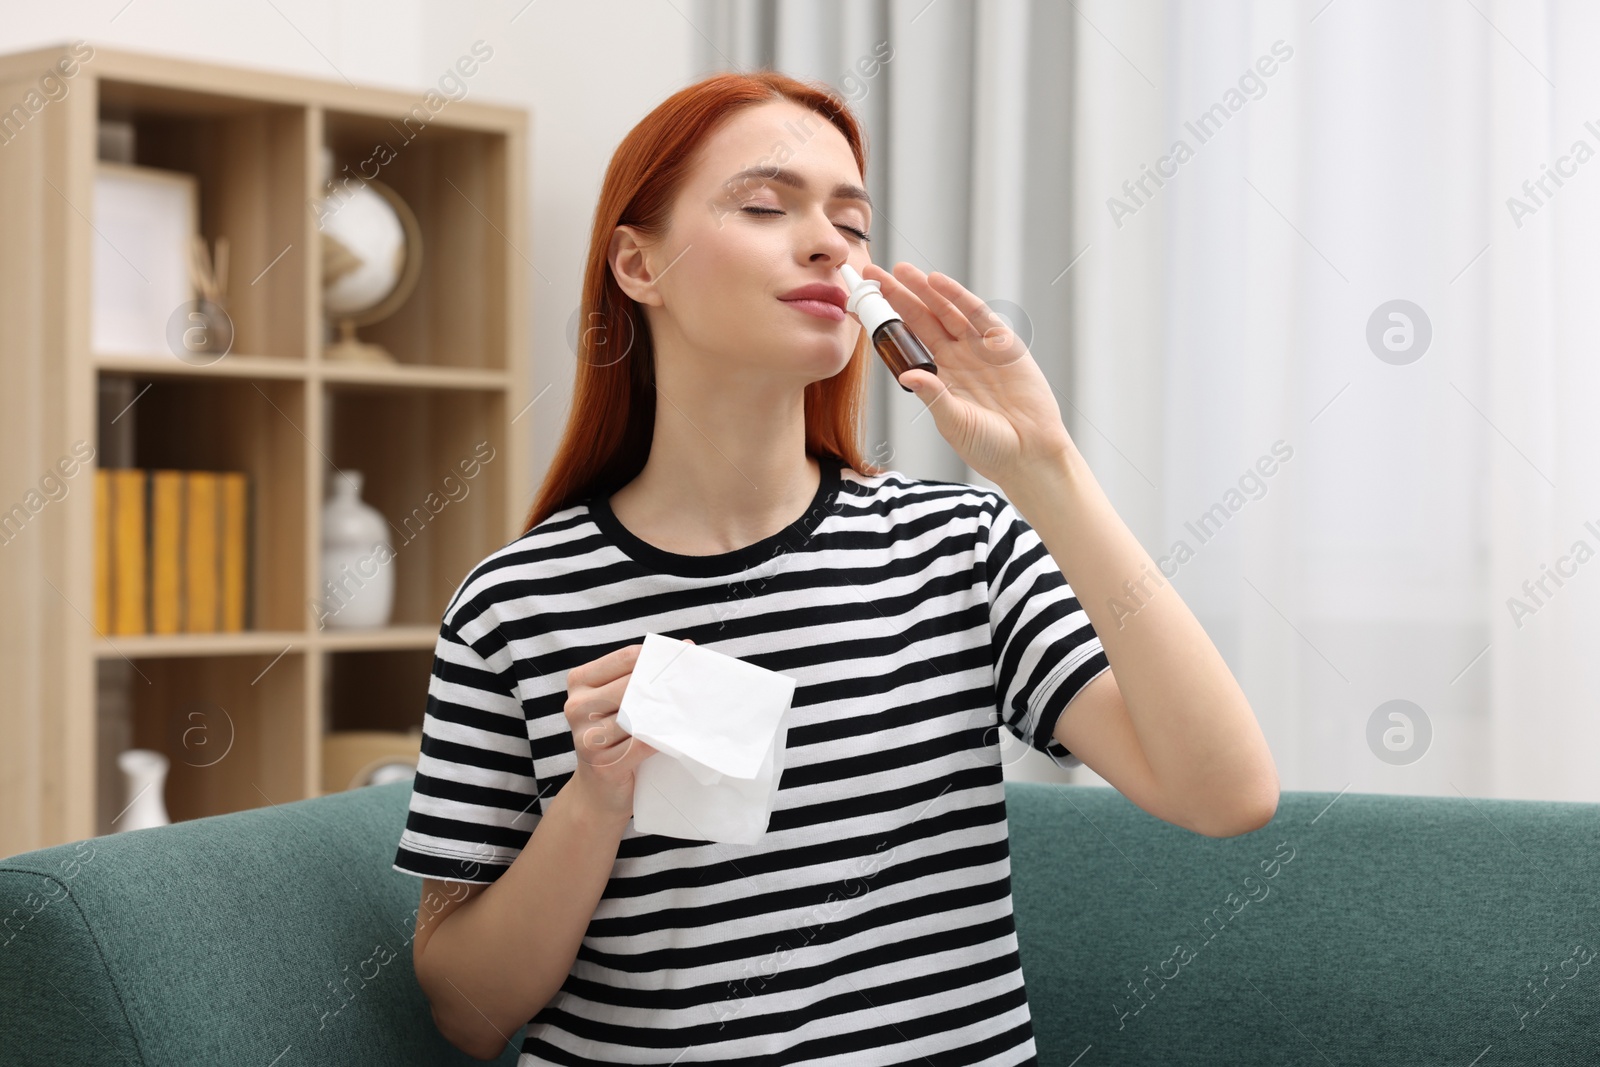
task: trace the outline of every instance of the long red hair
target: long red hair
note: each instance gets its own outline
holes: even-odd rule
[[[556,453],[524,523],[523,534],[551,515],[597,492],[608,494],[630,482],[643,468],[651,446],[656,405],[653,346],[643,311],[618,285],[609,265],[608,248],[616,225],[636,226],[649,239],[659,238],[667,229],[670,209],[699,146],[727,117],[744,107],[785,98],[820,113],[845,136],[863,176],[867,168],[864,135],[845,101],[829,88],[767,70],[717,74],[672,94],[634,127],[617,148],[606,171],[595,214],[581,296],[573,404]],[[804,396],[805,446],[810,455],[830,455],[865,475],[883,470],[863,460],[860,442],[871,349],[864,332],[848,365],[835,376],[807,385]],[[625,354],[612,356],[619,345]]]

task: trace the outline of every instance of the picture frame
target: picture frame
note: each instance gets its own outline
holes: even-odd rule
[[[165,354],[177,359],[166,338],[172,314],[196,298],[190,265],[190,248],[199,229],[198,178],[187,173],[101,160],[97,162],[94,180],[90,349],[96,355],[146,357]]]

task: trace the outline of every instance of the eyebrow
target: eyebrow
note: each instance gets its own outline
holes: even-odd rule
[[[730,186],[741,181],[773,182],[804,191],[810,187],[807,181],[795,171],[786,168],[754,166],[745,169],[729,177],[724,184]],[[831,190],[830,198],[857,200],[872,208],[873,204],[869,194],[861,186],[842,181]]]

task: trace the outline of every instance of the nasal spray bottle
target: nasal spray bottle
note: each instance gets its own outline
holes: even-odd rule
[[[937,375],[937,368],[932,356],[882,294],[879,282],[865,279],[847,263],[838,268],[846,283],[848,291],[846,310],[854,315],[864,327],[876,350],[897,380],[905,370],[918,369]],[[902,391],[913,392],[910,388],[902,384]]]

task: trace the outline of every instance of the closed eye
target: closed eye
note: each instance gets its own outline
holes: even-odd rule
[[[761,206],[744,206],[740,210],[760,215],[780,215],[784,214],[783,210]],[[848,231],[864,243],[870,243],[870,235],[866,232],[854,227],[843,224],[836,224],[840,228]]]

